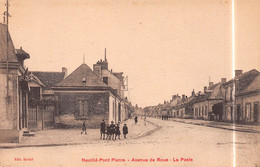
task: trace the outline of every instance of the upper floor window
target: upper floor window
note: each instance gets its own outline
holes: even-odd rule
[[[103,77],[103,82],[108,85],[108,77]]]

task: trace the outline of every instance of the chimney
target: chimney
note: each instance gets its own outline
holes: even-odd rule
[[[194,88],[191,95],[194,96],[195,96],[195,93]]]
[[[182,99],[186,99],[184,98],[186,97],[183,93],[182,98]]]
[[[221,78],[221,84],[227,83],[226,82],[226,78]]]
[[[235,77],[241,76],[240,75],[244,72],[241,70],[235,70]]]
[[[209,89],[213,86],[214,82],[209,82]]]
[[[94,64],[93,66],[93,70],[101,79],[101,71],[102,73],[101,69],[101,65],[97,63],[98,64]]]
[[[66,67],[62,67],[62,72],[65,73],[64,78],[67,77],[68,73],[67,68]]]
[[[207,86],[204,86],[204,92],[205,94],[207,90]]]

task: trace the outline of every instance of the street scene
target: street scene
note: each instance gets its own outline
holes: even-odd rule
[[[78,0],[74,2],[59,0],[32,1],[24,0],[16,1],[0,0],[0,12],[3,16],[0,24],[0,167],[15,166],[142,166],[249,167],[260,166],[260,56],[260,21],[258,17],[260,13],[260,2],[250,1],[246,6],[244,1],[222,0],[214,2],[210,0],[196,0],[192,2],[180,0],[166,1],[137,1],[131,0],[123,2],[116,0],[108,0],[84,1]]]

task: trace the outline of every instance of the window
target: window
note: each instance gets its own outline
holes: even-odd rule
[[[83,79],[82,77],[82,84],[86,84],[86,80],[88,80],[84,77]]]
[[[208,115],[207,105],[206,107],[205,105],[205,115]]]
[[[230,92],[230,101],[234,100],[233,99],[233,89],[231,89]]]
[[[103,82],[108,85],[108,77],[103,77]]]
[[[79,100],[79,115],[82,116],[87,116],[88,114],[88,101],[84,100]]]
[[[251,110],[251,103],[246,103],[245,108],[245,113],[246,111],[245,116],[246,118],[250,118]]]

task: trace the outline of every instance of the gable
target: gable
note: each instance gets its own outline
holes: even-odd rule
[[[93,72],[87,64],[84,63],[81,65],[74,71],[62,81],[56,85],[54,86],[57,87],[78,87],[95,86],[103,86],[108,87],[103,82],[98,76],[95,72]]]

